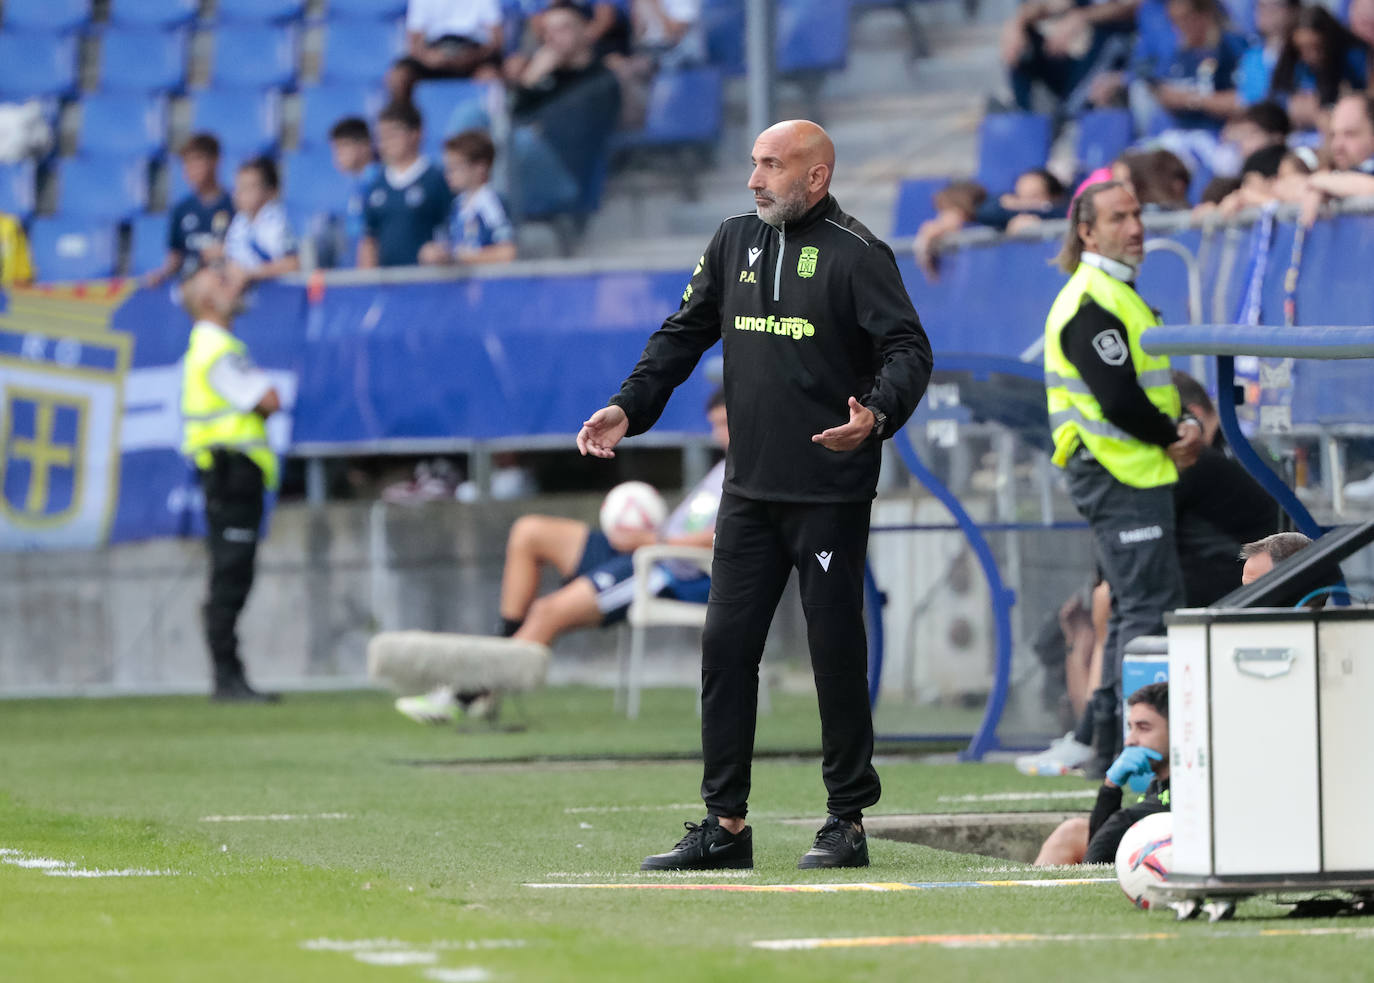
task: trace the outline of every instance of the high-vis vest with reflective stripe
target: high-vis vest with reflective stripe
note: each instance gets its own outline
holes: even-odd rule
[[[1106,420],[1100,405],[1072,363],[1063,354],[1059,334],[1088,297],[1124,324],[1127,351],[1120,354],[1131,359],[1139,383],[1151,402],[1173,421],[1181,412],[1180,398],[1172,381],[1168,356],[1152,356],[1143,350],[1139,341],[1145,330],[1158,324],[1158,318],[1131,286],[1086,263],[1082,262],[1056,299],[1047,318],[1044,351],[1049,418],[1054,440],[1053,462],[1063,468],[1080,444],[1118,480],[1127,485],[1146,489],[1178,481],[1178,471],[1163,447],[1140,441]]]
[[[262,471],[265,486],[269,489],[277,488],[279,468],[277,456],[269,447],[264,419],[254,411],[240,412],[214,389],[209,380],[210,370],[219,359],[231,355],[245,355],[247,350],[243,342],[224,330],[198,325],[192,329],[188,350],[184,358],[182,399],[183,435],[182,452],[204,471],[212,466],[212,449],[218,447],[239,451],[249,457]]]

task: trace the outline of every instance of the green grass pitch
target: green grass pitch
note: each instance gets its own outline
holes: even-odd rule
[[[1374,970],[1374,926],[1352,919],[1295,922],[1269,901],[1245,902],[1237,921],[1213,926],[1133,910],[1114,885],[969,888],[880,893],[752,893],[711,891],[532,889],[526,883],[665,882],[636,872],[641,856],[672,846],[684,820],[701,818],[696,800],[698,724],[688,691],[650,691],[638,722],[614,716],[607,692],[558,688],[525,699],[521,733],[464,733],[410,724],[380,692],[293,696],[278,707],[222,707],[191,698],[0,702],[0,981],[268,981],[770,980],[1368,980]],[[1005,861],[872,838],[869,871],[799,872],[794,867],[814,828],[783,824],[786,817],[820,818],[819,738],[813,698],[783,694],[760,724],[759,751],[797,751],[757,761],[752,805],[757,867],[752,876],[677,878],[674,883],[812,884],[1013,879],[1037,876]],[[1006,765],[934,765],[910,756],[884,761],[882,813],[964,810],[940,798],[987,793],[1083,789],[1082,780],[1027,780]],[[922,935],[928,942],[888,946],[779,952],[754,946],[760,940]],[[275,816],[304,818],[206,822],[207,817]],[[956,946],[929,936],[984,936]],[[1049,940],[1054,935],[1099,935],[1097,940]],[[129,877],[72,876],[115,870]]]

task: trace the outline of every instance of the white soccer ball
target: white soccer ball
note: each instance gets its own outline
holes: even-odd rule
[[[1164,904],[1167,898],[1156,888],[1167,876],[1172,866],[1172,814],[1167,811],[1148,815],[1131,826],[1120,841],[1115,860],[1118,881],[1126,895],[1138,908],[1147,909]]]
[[[667,516],[667,506],[661,494],[649,484],[641,481],[629,481],[617,485],[606,495],[600,510],[600,524],[603,532],[614,539],[616,532],[629,533],[655,531]]]

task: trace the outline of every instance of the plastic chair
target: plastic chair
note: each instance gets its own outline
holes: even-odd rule
[[[117,229],[113,223],[92,221],[74,216],[54,216],[34,219],[29,232],[30,245],[38,279],[43,282],[96,279],[111,277],[115,274]]]
[[[331,20],[337,19],[346,20],[354,19],[393,20],[403,15],[406,9],[405,0],[328,0],[326,7],[326,16]]]
[[[5,0],[2,27],[7,31],[13,30],[52,33],[65,33],[86,24],[90,19],[91,13],[89,0]]]
[[[133,276],[141,276],[160,268],[164,261],[167,253],[168,227],[169,217],[167,213],[140,213],[130,220],[131,243],[129,261],[130,265],[129,274]]]
[[[935,216],[936,210],[932,199],[935,194],[949,184],[951,179],[947,177],[905,179],[900,185],[894,213],[892,235],[897,236],[914,236],[919,230],[921,224]]]
[[[208,131],[216,134],[221,143],[225,160],[232,164],[252,155],[274,152],[279,136],[280,100],[276,93],[255,88],[208,89],[192,97],[191,131]]]
[[[302,148],[324,147],[328,145],[329,131],[339,119],[350,116],[359,116],[373,120],[382,107],[384,93],[374,84],[357,82],[328,84],[302,89],[300,93],[300,144]]]
[[[1018,176],[1028,170],[1044,166],[1050,149],[1052,129],[1049,116],[1030,113],[988,114],[980,125],[979,138],[979,161],[977,179],[990,195],[998,195],[1011,190]]]
[[[199,0],[111,0],[110,22],[117,25],[164,27],[188,24],[198,15]]]
[[[100,45],[100,87],[102,91],[163,91],[180,92],[185,85],[187,69],[187,31],[180,28],[114,27],[104,31]]]
[[[324,27],[320,80],[327,83],[344,82],[361,82],[375,85],[383,78],[390,67],[404,52],[404,34],[400,22],[380,23],[375,19],[361,20],[330,20]]]
[[[87,220],[119,222],[146,208],[148,196],[148,163],[145,157],[121,157],[85,155],[62,160],[59,166],[59,188],[57,213]]]
[[[783,74],[823,72],[841,70],[846,66],[849,43],[849,0],[781,0],[777,8],[775,61],[778,71]]]
[[[620,645],[620,669],[616,700],[617,709],[623,707],[628,718],[633,719],[639,716],[645,650],[646,630],[652,627],[684,627],[703,628],[707,610],[705,604],[655,596],[650,589],[650,575],[660,561],[672,559],[689,560],[709,573],[712,557],[711,548],[656,544],[639,548],[633,553],[634,575],[634,596],[627,615],[627,623],[630,629],[630,646],[627,654],[624,644]]]
[[[743,0],[704,0],[701,11],[701,20],[705,34],[709,61],[728,75],[735,76],[743,74],[745,70],[745,52],[744,11]]]
[[[271,87],[294,86],[297,75],[296,67],[297,43],[296,33],[292,28],[256,25],[232,25],[219,28],[215,33],[215,50],[211,81],[212,86],[248,86]]]
[[[1076,150],[1079,171],[1085,174],[1109,164],[1117,158],[1130,146],[1134,139],[1133,119],[1129,109],[1102,109],[1087,112],[1078,117],[1079,127]]]
[[[0,32],[0,102],[55,96],[62,97],[77,91],[77,39],[73,36],[55,37],[51,35],[12,31]]]
[[[227,22],[274,23],[301,19],[305,9],[305,0],[219,0],[216,9],[218,17]]]
[[[353,191],[353,182],[334,167],[331,153],[327,145],[302,150],[284,156],[285,174],[283,181],[284,196],[288,209],[307,217],[320,214],[341,215],[346,211],[349,198]]]
[[[628,147],[661,147],[688,144],[715,144],[722,130],[723,81],[720,70],[712,67],[663,70],[654,78],[650,92],[645,127],[640,131],[624,135],[619,144]]]
[[[76,146],[82,155],[97,154],[150,157],[160,155],[165,148],[166,120],[166,101],[163,97],[124,93],[91,94],[81,101],[81,122]]]
[[[23,219],[27,218],[35,209],[36,166],[32,159],[11,164],[0,163],[0,212],[16,215]]]
[[[497,83],[457,79],[453,80],[432,80],[418,83],[413,90],[413,99],[424,123],[425,152],[437,155],[444,139],[459,129],[456,125],[450,125],[456,110],[463,105],[479,109],[483,107]]]

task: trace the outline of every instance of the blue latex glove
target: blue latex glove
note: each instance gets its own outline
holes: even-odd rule
[[[1153,777],[1153,762],[1162,760],[1162,755],[1155,751],[1139,746],[1126,747],[1121,754],[1108,769],[1106,775],[1107,779],[1119,787],[1128,787],[1138,794],[1146,792]]]

